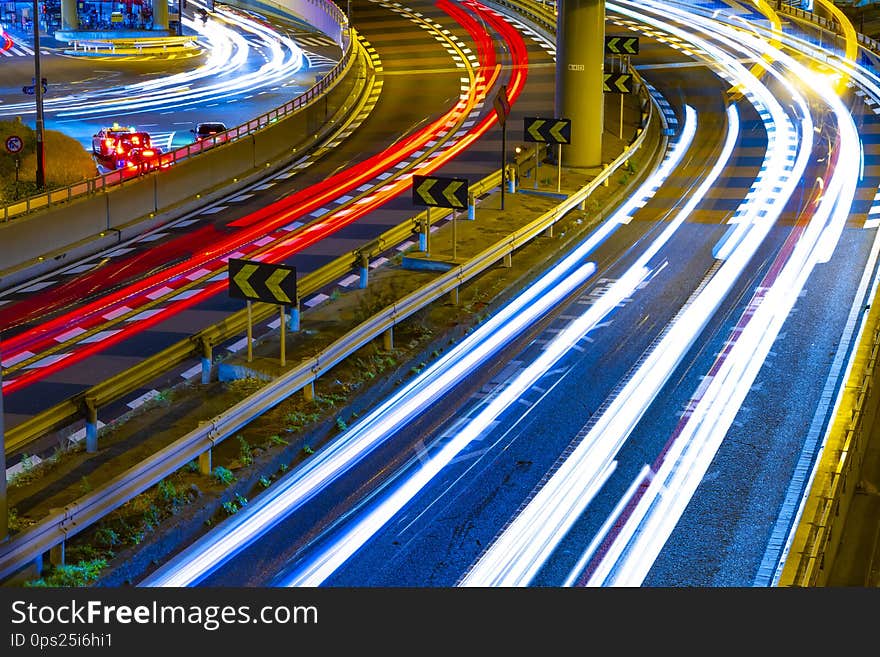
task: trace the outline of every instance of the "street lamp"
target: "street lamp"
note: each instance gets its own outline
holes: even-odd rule
[[[35,181],[38,189],[42,190],[45,185],[43,132],[43,92],[40,62],[40,50],[38,0],[33,0],[33,14],[34,42],[34,66],[35,70],[34,83],[34,91],[36,102],[36,176]]]

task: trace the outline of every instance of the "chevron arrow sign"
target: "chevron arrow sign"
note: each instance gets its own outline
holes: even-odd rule
[[[567,144],[571,143],[571,120],[564,118],[552,118],[524,117],[524,124],[523,137],[524,141],[561,144]]]
[[[468,179],[412,175],[412,181],[413,203],[422,206],[434,206],[455,209],[463,209],[468,207]]]
[[[228,286],[229,295],[233,297],[285,305],[296,303],[297,297],[296,268],[292,266],[273,264],[241,259],[229,259],[228,264]]]
[[[632,74],[604,73],[603,88],[604,92],[618,93],[623,94],[632,93]]]
[[[639,37],[614,36],[608,35],[605,38],[605,53],[609,54],[624,55],[635,55],[639,53]]]

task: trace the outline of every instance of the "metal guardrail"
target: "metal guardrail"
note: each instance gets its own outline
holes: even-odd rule
[[[66,49],[65,53],[74,54],[101,51],[106,51],[113,53],[120,51],[127,53],[137,53],[155,51],[165,52],[170,49],[196,48],[198,43],[197,39],[192,36],[167,36],[163,37],[140,37],[120,39],[77,39],[72,42],[72,48]]]
[[[833,562],[826,562],[826,555],[836,554],[841,532],[835,530],[845,519],[854,488],[849,475],[858,476],[865,453],[867,438],[871,431],[875,413],[872,409],[876,403],[873,381],[876,374],[880,349],[880,317],[872,313],[873,329],[866,347],[868,355],[862,372],[851,375],[850,381],[861,376],[853,405],[847,408],[850,414],[849,421],[845,422],[840,446],[832,456],[830,461],[816,476],[809,497],[814,503],[813,512],[802,519],[800,525],[805,532],[795,539],[797,543],[790,553],[788,560],[794,565],[785,571],[780,579],[780,586],[814,587],[823,585]],[[869,408],[871,419],[865,417]]]
[[[328,91],[344,71],[357,50],[354,38],[347,38],[342,59],[312,86],[303,93],[284,104],[227,131],[162,154],[157,159],[160,166],[170,165],[192,157],[226,142],[234,141],[259,131],[271,124],[300,110]],[[138,173],[122,169],[114,171],[64,187],[44,192],[0,207],[0,223],[37,211],[43,210],[54,204],[67,203],[79,197],[94,194],[114,188],[129,179],[138,177]],[[341,14],[334,4],[334,17]],[[353,37],[353,29],[348,36]]]
[[[642,124],[633,140],[622,153],[588,184],[536,219],[488,248],[467,262],[452,268],[431,282],[384,309],[330,345],[314,357],[304,361],[220,415],[207,422],[127,471],[0,545],[0,579],[5,578],[60,543],[87,528],[114,510],[212,448],[285,399],[316,380],[345,358],[398,323],[482,273],[549,229],[569,212],[580,205],[642,146],[647,135],[647,128],[654,119],[654,106],[640,77],[633,71],[646,112],[642,116]],[[353,259],[360,259],[355,251],[302,278],[297,287],[313,291],[351,269]],[[246,310],[178,345],[183,351],[202,340],[215,340],[240,334],[245,328]],[[410,236],[418,216],[411,224],[404,223],[380,236],[378,244],[396,244]],[[502,175],[499,169],[472,187],[479,194],[500,184]],[[254,321],[268,317],[276,308],[270,304],[254,304],[252,308]],[[142,366],[158,367],[158,356]],[[434,216],[446,216],[436,211]]]

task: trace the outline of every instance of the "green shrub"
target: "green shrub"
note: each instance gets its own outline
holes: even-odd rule
[[[25,587],[82,587],[87,586],[94,582],[100,574],[101,570],[107,566],[107,561],[103,558],[89,561],[81,561],[76,564],[55,566],[42,578],[26,582]]]
[[[222,466],[216,466],[212,472],[212,476],[222,485],[227,486],[234,482],[235,478],[232,472],[228,469]]]
[[[239,445],[239,461],[246,466],[252,464],[253,460],[253,456],[251,447],[247,441],[243,436],[238,435],[237,438]]]

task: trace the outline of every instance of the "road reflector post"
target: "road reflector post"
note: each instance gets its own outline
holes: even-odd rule
[[[468,220],[475,220],[475,198],[473,194],[469,192],[468,201]]]

